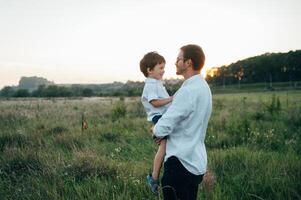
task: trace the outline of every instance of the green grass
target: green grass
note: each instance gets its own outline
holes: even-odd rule
[[[245,92],[249,93],[250,92],[260,92],[279,91],[289,91],[300,90],[301,88],[301,82],[299,81],[295,81],[293,82],[273,82],[271,86],[270,87],[270,82],[251,83],[243,84],[243,83],[239,85],[238,83],[236,84],[226,84],[225,86],[221,85],[211,85],[212,92],[215,94],[235,93],[240,93]]]
[[[147,121],[142,107],[139,98],[111,99],[102,98],[54,99],[18,99],[0,100],[0,199],[140,199],[158,199],[150,193],[145,182],[145,176],[151,170],[152,162],[157,146],[152,142],[150,134],[150,125]],[[208,154],[208,168],[212,175],[210,180],[203,183],[199,189],[199,199],[301,199],[301,91],[290,91],[288,92],[267,92],[224,94],[217,94],[213,96],[213,113],[207,130],[206,143]],[[88,123],[88,128],[82,131],[81,126],[82,114]]]

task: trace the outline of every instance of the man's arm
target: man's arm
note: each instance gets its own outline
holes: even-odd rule
[[[153,105],[152,106],[156,107],[160,107],[165,105],[171,102],[173,98],[174,97],[168,97],[170,98],[158,99],[154,99],[149,102]]]
[[[181,88],[173,99],[173,102],[166,112],[154,127],[153,132],[155,136],[161,138],[165,136],[170,135],[179,123],[184,119],[188,117],[193,110],[193,107],[190,102],[190,96],[189,91],[183,88]]]

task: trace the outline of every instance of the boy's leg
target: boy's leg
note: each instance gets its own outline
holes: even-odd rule
[[[163,139],[160,144],[157,152],[154,159],[153,166],[152,178],[155,180],[158,180],[159,178],[160,171],[163,161],[166,151],[166,139]]]

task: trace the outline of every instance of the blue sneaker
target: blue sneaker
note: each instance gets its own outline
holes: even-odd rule
[[[158,181],[153,179],[151,175],[149,175],[145,178],[147,179],[147,183],[150,188],[152,192],[152,193],[157,194],[158,194],[158,188],[159,184]]]

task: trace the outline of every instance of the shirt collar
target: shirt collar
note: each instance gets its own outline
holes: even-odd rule
[[[193,82],[198,79],[202,79],[202,78],[201,74],[197,74],[195,75],[194,75],[184,81],[182,85],[184,86],[185,85]]]
[[[161,81],[153,78],[147,77],[145,81],[145,82],[150,83],[152,83],[161,82]]]

